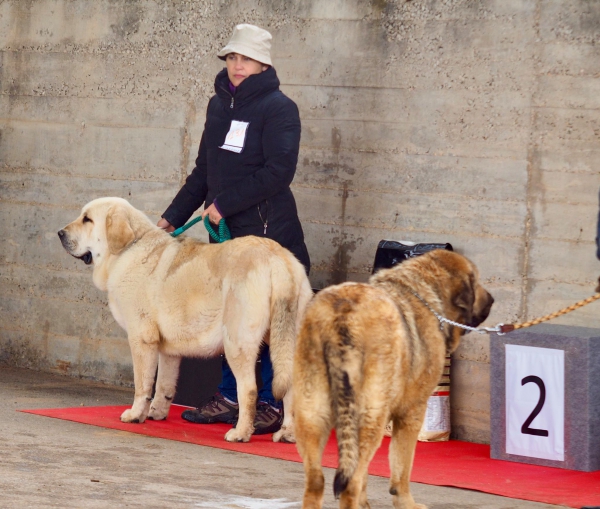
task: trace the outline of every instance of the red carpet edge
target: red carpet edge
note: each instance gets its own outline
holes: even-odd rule
[[[418,443],[411,477],[411,481],[430,485],[447,486],[474,490],[506,497],[578,508],[583,506],[600,505],[600,471],[589,473],[496,460],[490,459],[490,446],[452,440],[447,442],[431,443]],[[116,406],[18,410],[22,412],[106,428],[120,430],[160,438],[289,461],[302,462],[295,445],[273,443],[271,435],[253,436],[249,443],[227,443],[223,437],[230,426],[223,424],[201,425],[189,423],[180,417],[183,407],[173,405],[167,421],[147,421],[142,424],[129,424],[120,422],[120,415],[128,406]],[[369,474],[388,478],[390,474],[387,454],[390,439],[386,437],[370,465]],[[337,468],[337,446],[333,435],[324,450],[323,466]]]

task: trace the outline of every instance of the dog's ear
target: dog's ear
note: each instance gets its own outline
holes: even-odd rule
[[[110,253],[116,255],[120,253],[135,240],[135,235],[130,223],[127,212],[123,207],[117,206],[113,206],[108,211],[106,218],[106,232],[108,247]]]
[[[474,283],[472,274],[469,274],[468,277],[461,278],[461,281],[456,290],[452,300],[453,304],[460,310],[461,314],[462,323],[467,324],[471,323],[473,316],[473,311],[475,299]]]

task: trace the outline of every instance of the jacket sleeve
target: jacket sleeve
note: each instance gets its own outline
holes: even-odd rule
[[[230,216],[253,206],[289,187],[295,175],[299,149],[301,128],[299,113],[296,104],[288,98],[282,95],[268,105],[265,115],[265,122],[262,137],[262,145],[265,162],[264,166],[251,175],[241,180],[235,187],[224,190],[215,197],[224,217]]]
[[[195,167],[180,190],[162,216],[165,219],[176,228],[181,227],[204,202],[207,194],[207,151],[203,133],[201,140],[197,157],[195,163]]]

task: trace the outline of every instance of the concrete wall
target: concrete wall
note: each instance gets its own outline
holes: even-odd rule
[[[0,3],[0,205],[2,216],[0,323],[0,359],[11,364],[127,384],[133,380],[127,340],[108,312],[105,296],[91,285],[91,269],[64,253],[55,233],[76,216],[83,203],[100,196],[123,196],[157,220],[192,167],[215,74],[223,65],[214,55],[225,44],[235,23],[252,22],[268,28],[274,35],[273,59],[285,92],[299,104],[303,126],[301,153],[294,187],[313,263],[312,282],[316,288],[344,280],[367,280],[378,241],[385,238],[418,242],[448,242],[475,261],[497,302],[489,323],[521,321],[543,315],[590,295],[600,266],[594,256],[594,232],[598,203],[600,140],[600,0],[240,0],[236,1],[134,0],[6,0]],[[480,442],[489,441],[489,337],[469,335],[455,356],[453,372],[453,424],[455,436]],[[600,328],[597,302],[554,322]]]

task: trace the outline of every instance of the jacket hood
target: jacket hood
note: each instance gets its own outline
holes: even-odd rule
[[[254,74],[247,77],[236,89],[235,96],[236,105],[240,105],[247,102],[268,94],[279,89],[280,83],[275,70],[272,66],[258,74]],[[231,100],[232,96],[229,86],[229,80],[226,67],[217,74],[215,81],[215,91],[218,97],[228,105]]]

